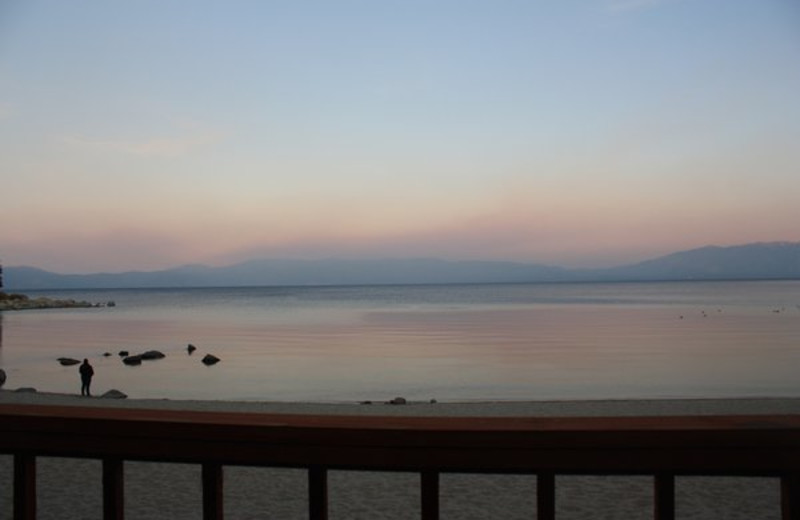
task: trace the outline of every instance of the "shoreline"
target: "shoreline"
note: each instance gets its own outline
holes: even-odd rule
[[[313,402],[180,400],[170,399],[118,399],[94,397],[88,398],[73,394],[34,392],[0,389],[0,404],[18,404],[141,409],[156,409],[275,414],[400,416],[495,417],[530,416],[556,417],[645,416],[689,415],[756,415],[779,414],[800,415],[800,398],[781,397],[735,398],[635,399],[482,401],[438,402],[409,401],[405,405],[374,401],[369,404],[358,402]]]

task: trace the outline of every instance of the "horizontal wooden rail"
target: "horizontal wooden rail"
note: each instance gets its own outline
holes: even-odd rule
[[[106,518],[122,518],[122,460],[198,463],[203,466],[204,513],[206,518],[222,518],[222,467],[231,465],[309,468],[310,518],[327,518],[327,471],[331,469],[419,472],[421,476],[422,518],[438,518],[438,474],[444,472],[507,473],[536,474],[539,518],[554,518],[555,474],[655,475],[655,516],[661,519],[674,517],[674,475],[725,475],[781,477],[784,519],[800,519],[800,415],[579,418],[495,417],[320,416],[44,406],[0,405],[0,452],[15,454],[16,505],[23,510],[34,492],[35,456],[63,456],[102,459]]]

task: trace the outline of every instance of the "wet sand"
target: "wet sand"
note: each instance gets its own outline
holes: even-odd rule
[[[113,400],[64,395],[13,392],[0,390],[0,403],[55,404],[69,406],[100,406],[270,413],[452,416],[610,416],[758,414],[800,414],[800,399],[771,399],[477,402],[463,403],[411,403],[403,405],[344,403],[289,403],[146,400]],[[719,477],[678,477],[676,485],[677,519],[780,519],[780,487],[778,479]],[[329,476],[330,519],[405,519],[420,518],[419,478],[418,474],[332,471]],[[444,474],[441,478],[441,519],[535,519],[535,475],[496,475]],[[195,519],[201,517],[200,469],[197,465],[125,462],[126,519]],[[225,467],[225,503],[227,519],[307,519],[307,478],[305,470],[238,467]],[[562,519],[652,519],[652,477],[610,477],[558,476],[557,481],[557,518]],[[39,519],[101,518],[100,461],[41,457],[38,464]],[[11,518],[12,458],[3,454],[0,459],[0,518]]]

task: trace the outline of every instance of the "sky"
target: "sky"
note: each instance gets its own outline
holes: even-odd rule
[[[769,241],[800,241],[800,6],[796,0],[197,0],[0,0],[0,259],[6,265],[30,265],[62,273],[161,269],[186,264],[225,265],[256,258],[383,258],[432,257],[453,260],[505,260],[575,267],[603,267],[635,262],[694,247]]]

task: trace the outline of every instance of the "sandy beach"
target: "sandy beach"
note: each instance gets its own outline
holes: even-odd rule
[[[0,391],[0,403],[58,404],[68,406],[101,406],[270,413],[456,416],[619,416],[757,414],[800,414],[800,399],[780,399],[561,401],[413,403],[403,405],[346,403],[299,403],[148,400],[116,400],[5,390]],[[779,480],[762,478],[678,477],[676,485],[677,518],[685,519],[780,519]],[[334,519],[419,519],[419,478],[417,474],[332,471],[329,476],[330,517]],[[194,465],[126,462],[126,519],[195,519],[201,517],[200,467]],[[535,475],[498,475],[446,474],[441,476],[441,517],[445,519],[535,518]],[[225,467],[225,506],[228,519],[307,519],[306,502],[307,486],[305,470],[238,467]],[[652,478],[643,477],[558,476],[557,481],[557,516],[566,519],[643,519],[652,517]],[[97,518],[101,516],[100,461],[40,457],[38,465],[39,519]],[[12,457],[4,454],[0,458],[0,518],[11,518]]]

